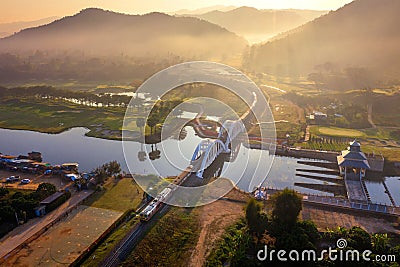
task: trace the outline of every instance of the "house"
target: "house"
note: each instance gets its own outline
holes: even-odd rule
[[[309,119],[313,121],[315,122],[313,123],[319,124],[324,123],[327,119],[328,118],[327,114],[317,111],[313,111],[313,113],[309,115]]]

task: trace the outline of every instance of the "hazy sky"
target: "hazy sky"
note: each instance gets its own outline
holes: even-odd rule
[[[60,16],[72,15],[83,9],[89,7],[96,7],[130,14],[147,13],[153,11],[169,12],[184,9],[194,9],[217,5],[250,6],[267,9],[293,8],[327,10],[334,10],[353,0],[39,0],[35,1],[31,0],[0,0],[0,22],[8,22],[32,20],[54,16]]]

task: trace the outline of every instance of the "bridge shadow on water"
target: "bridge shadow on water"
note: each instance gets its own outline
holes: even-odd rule
[[[197,187],[206,185],[214,181],[219,178],[221,174],[224,166],[224,164],[229,158],[230,154],[220,154],[209,167],[206,168],[203,173],[203,178],[198,177],[197,178],[196,173],[192,173],[186,180],[182,185],[182,186],[191,187]]]

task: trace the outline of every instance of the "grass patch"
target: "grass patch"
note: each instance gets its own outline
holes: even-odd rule
[[[355,137],[353,138],[359,137],[363,137],[365,134],[362,132],[358,130],[353,129],[341,128],[333,127],[315,126],[313,127],[313,131],[319,135],[329,136],[342,137]]]
[[[23,130],[29,130],[48,133],[59,133],[74,127],[86,127],[92,131],[87,135],[96,137],[109,138],[116,138],[120,136],[120,131],[122,127],[125,109],[121,107],[91,107],[72,103],[62,100],[58,100],[26,98],[18,99],[0,99],[0,127],[5,128]],[[134,127],[132,130],[139,130]],[[135,121],[135,118],[130,118]]]
[[[143,192],[139,186],[130,178],[124,178],[119,180],[112,180],[105,184],[104,191],[96,192],[84,203],[88,206],[125,212],[138,208],[142,200]],[[87,258],[82,264],[82,266],[98,266],[101,262],[114,248],[139,221],[137,217],[134,216],[116,228]]]
[[[110,182],[105,185],[105,191],[101,192],[97,192],[96,194],[87,205],[94,207],[115,210],[122,211],[126,211],[138,207],[142,200],[143,192],[139,186],[135,183],[133,179],[129,178],[124,178],[116,182],[115,180]]]
[[[199,232],[198,215],[195,210],[191,209],[179,208],[174,207],[163,217],[159,221],[149,232],[146,236],[137,246],[122,265],[123,266],[186,266],[186,265],[191,254],[191,251],[198,239]]]

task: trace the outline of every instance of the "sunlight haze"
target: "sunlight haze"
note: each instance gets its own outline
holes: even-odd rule
[[[14,1],[2,1],[0,12],[0,23],[35,20],[53,16],[57,16],[61,17],[74,14],[87,7],[96,7],[124,13],[135,14],[141,14],[155,11],[166,12],[172,12],[184,9],[197,9],[215,5],[238,6],[249,6],[261,9],[285,9],[289,8],[323,10],[334,10],[352,1],[350,0],[282,0],[278,1],[274,0],[250,0],[252,1],[236,0],[231,1],[225,0],[201,0],[197,1],[177,0],[161,1],[163,0],[144,1],[138,0],[122,1],[96,0],[92,1],[88,0],[74,0],[70,1],[50,0],[34,1],[20,0]]]

